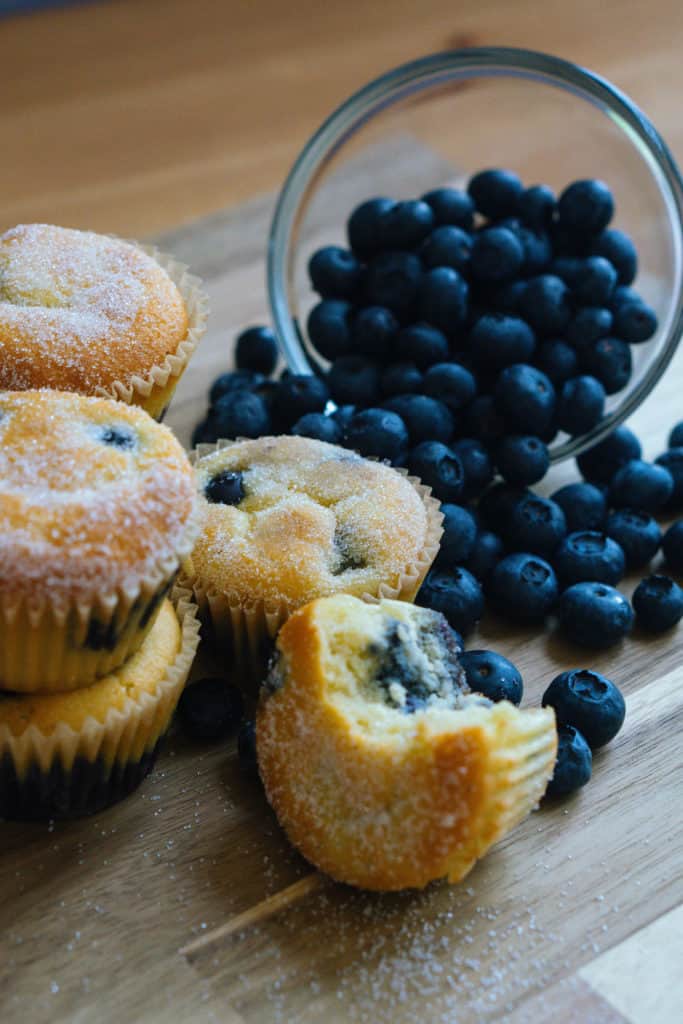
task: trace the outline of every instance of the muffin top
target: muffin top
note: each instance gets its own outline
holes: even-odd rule
[[[201,533],[186,570],[207,589],[234,596],[237,603],[265,602],[270,608],[284,601],[294,608],[319,596],[341,591],[357,595],[376,594],[382,583],[394,586],[405,571],[421,559],[432,528],[421,494],[405,476],[384,464],[369,461],[343,448],[302,437],[284,436],[241,441],[204,455],[194,464],[203,498],[201,505]]]
[[[88,686],[67,693],[17,695],[0,692],[0,726],[5,726],[14,737],[20,736],[31,726],[35,726],[45,737],[50,735],[64,723],[76,732],[82,730],[90,718],[102,724],[112,710],[124,711],[130,703],[138,703],[143,693],[153,694],[166,675],[181,647],[181,628],[171,602],[165,599],[152,629],[138,651],[117,670]]]
[[[173,434],[139,409],[115,401],[47,390],[0,393],[0,601],[11,604],[23,599],[38,607],[47,599],[56,605],[125,596],[134,600],[144,582],[161,583],[189,551],[195,534],[196,491],[192,468]]]
[[[138,246],[94,233],[40,224],[20,225],[0,235],[0,388],[12,390],[47,387],[92,394],[111,389],[116,380],[128,385],[134,376],[145,376],[169,354],[174,353],[187,334],[188,320],[182,297],[164,269]]]

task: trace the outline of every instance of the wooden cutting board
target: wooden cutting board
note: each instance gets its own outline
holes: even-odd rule
[[[574,798],[540,809],[495,848],[459,887],[437,884],[420,893],[382,896],[357,893],[320,877],[288,846],[257,783],[240,775],[234,742],[215,748],[195,747],[174,734],[151,777],[127,801],[90,819],[59,824],[0,824],[0,1017],[4,1024],[137,1021],[304,1022],[477,1022],[481,1021],[657,1024],[683,1020],[680,968],[683,942],[683,775],[680,738],[683,721],[683,631],[655,640],[636,635],[617,649],[593,657],[572,649],[551,633],[526,631],[487,617],[469,646],[493,646],[515,660],[525,676],[525,704],[537,704],[551,677],[569,666],[590,665],[613,677],[627,696],[627,719],[620,737],[595,756],[593,782]],[[211,328],[180,384],[167,421],[185,442],[205,410],[207,385],[231,363],[231,341],[240,326],[266,319],[263,256],[272,197],[210,217],[157,239],[205,278],[212,301]],[[666,379],[633,420],[650,456],[663,448],[668,426],[681,416],[682,351]],[[423,180],[426,166],[435,182],[453,175],[442,161],[398,139],[394,156],[404,187]],[[341,194],[338,208],[321,215],[313,230],[324,238],[347,207]],[[548,489],[575,477],[571,465],[553,470]],[[360,161],[355,173],[371,178],[372,165]]]

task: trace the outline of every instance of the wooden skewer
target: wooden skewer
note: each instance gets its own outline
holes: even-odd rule
[[[181,955],[191,959],[207,949],[219,944],[227,938],[269,918],[327,884],[329,880],[318,872],[314,872],[264,900],[216,928],[187,944],[179,950]]]

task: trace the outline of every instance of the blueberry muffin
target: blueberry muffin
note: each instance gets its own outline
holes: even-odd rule
[[[99,810],[131,792],[153,767],[159,744],[169,725],[196,652],[199,629],[195,608],[186,592],[173,593],[176,606],[164,599],[154,625],[137,652],[119,669],[87,687],[67,693],[35,694],[0,694],[0,817],[15,819],[48,819],[77,816]]]
[[[364,459],[348,450],[309,438],[282,436],[200,447],[193,457],[201,498],[201,533],[183,572],[203,611],[210,613],[217,636],[227,644],[231,655],[241,664],[249,660],[256,671],[262,664],[263,650],[292,611],[317,597],[338,592],[377,599],[383,596],[412,601],[438,549],[442,518],[438,504],[418,482],[384,464]]]
[[[190,552],[197,530],[195,476],[184,452],[172,433],[138,408],[109,400],[47,390],[0,393],[0,689],[24,692],[66,690],[85,685],[115,669],[140,646],[183,559]]]
[[[368,605],[346,594],[316,600],[293,614],[279,633],[274,661],[261,693],[256,722],[256,740],[259,769],[269,800],[291,841],[309,861],[336,879],[365,889],[392,890],[422,886],[445,875],[452,883],[461,880],[490,847],[537,805],[553,772],[557,740],[554,715],[547,710],[521,710],[508,702],[495,703],[469,691],[458,657],[458,642],[441,614],[394,600]]]
[[[183,371],[206,326],[206,301],[196,278],[191,277],[182,265],[152,250],[111,237],[43,224],[19,225],[0,236],[0,389],[19,390],[46,387],[92,395],[106,395],[139,405],[158,418],[168,404]]]

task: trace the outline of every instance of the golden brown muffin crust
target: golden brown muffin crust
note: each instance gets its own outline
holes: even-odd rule
[[[91,601],[95,595],[139,589],[142,580],[155,576],[163,565],[165,579],[171,563],[187,554],[195,532],[196,489],[192,469],[179,443],[168,429],[156,423],[142,410],[114,401],[46,390],[0,393],[0,598],[5,604],[22,598],[38,605],[42,600]]]
[[[134,376],[146,376],[153,366],[162,364],[166,356],[175,352],[187,334],[188,318],[181,294],[164,269],[137,245],[98,234],[42,224],[18,225],[0,236],[0,388],[13,389],[49,387],[92,394],[110,390],[116,380],[127,385]]]

